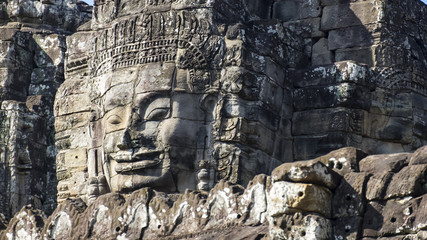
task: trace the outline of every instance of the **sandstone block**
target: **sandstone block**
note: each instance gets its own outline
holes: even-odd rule
[[[9,5],[8,6],[8,13],[9,17],[19,17],[34,18],[36,19],[41,17],[43,13],[44,9],[43,3],[39,2],[33,4],[32,5],[30,1],[25,1],[21,2],[17,1],[11,1]]]
[[[328,46],[328,42],[326,38],[322,38],[314,44],[312,48],[312,65],[314,66],[331,64],[334,60],[334,57],[333,52],[331,52]]]
[[[373,38],[370,31],[367,30],[365,26],[352,26],[346,28],[338,29],[329,31],[328,38],[328,44],[329,50],[333,50],[346,48],[359,47],[369,46],[373,44]]]
[[[372,67],[376,65],[376,61],[373,56],[373,51],[372,47],[353,47],[355,48],[337,49],[335,52],[335,61],[346,61],[351,60],[356,62],[360,64],[365,64]]]
[[[335,218],[337,218],[363,216],[365,208],[366,201],[365,196],[366,188],[366,184],[368,180],[368,175],[365,173],[357,173],[351,172],[344,175],[344,177],[335,192],[332,203],[333,214],[331,215]]]
[[[370,107],[370,103],[371,93],[367,88],[350,83],[341,83],[341,84],[329,86],[311,87],[303,88],[294,90],[294,103],[295,109],[299,111],[309,109],[327,108],[336,107],[347,107],[368,110]]]
[[[364,86],[371,90],[373,85],[373,73],[368,66],[359,64],[352,61],[343,61],[341,62],[336,62],[330,65],[313,67],[308,70],[292,72],[291,78],[295,79],[293,82],[295,87],[320,86],[324,86],[337,85],[344,82],[353,83],[359,86]]]
[[[284,162],[290,162],[293,157],[293,142],[291,139],[285,138],[276,138],[275,149],[273,157],[279,161],[280,163],[279,165]]]
[[[298,212],[294,214],[288,215],[284,215],[283,217],[276,219],[270,219],[269,236],[272,239],[278,239],[282,240],[291,239],[308,239],[325,240],[332,239],[332,224],[330,220],[325,218],[318,215],[310,214],[302,214]]]
[[[60,74],[58,71],[57,67],[51,66],[50,67],[36,68],[32,70],[31,77],[31,83],[37,86],[43,84],[43,82],[53,82],[58,79],[56,79]]]
[[[3,22],[8,20],[7,7],[7,6],[6,2],[4,2],[0,4],[0,21]]]
[[[321,30],[328,30],[353,26],[375,23],[380,19],[381,14],[381,10],[374,1],[365,1],[359,2],[327,6],[323,8],[323,11],[321,25]]]
[[[416,238],[413,239],[427,239],[427,231],[420,231],[416,234]]]
[[[398,142],[392,142],[375,139],[366,137],[362,137],[364,138],[358,139],[359,143],[355,146],[361,147],[360,148],[369,153],[396,153],[403,152],[405,151],[404,146],[406,145]],[[360,144],[360,139],[361,141],[363,139],[363,140]]]
[[[66,168],[70,170],[76,168],[85,169],[87,166],[87,153],[86,149],[82,148],[84,149],[73,149],[66,152],[65,153],[65,162]]]
[[[425,188],[426,179],[427,165],[413,165],[405,167],[400,171],[393,176],[389,185],[386,191],[386,198],[390,198],[405,197],[409,196],[416,197],[421,195],[426,192],[426,186]]]
[[[424,96],[420,94],[413,92],[412,94],[411,92],[410,98],[411,98],[410,102],[412,102],[415,107],[423,110],[427,110],[427,97]]]
[[[363,218],[358,216],[354,216],[352,217],[346,217],[338,218],[335,220],[333,222],[334,235],[334,239],[356,240],[360,239],[361,231],[360,233],[361,226],[363,222]]]
[[[239,198],[244,191],[243,187],[239,185],[233,184],[229,182],[224,181],[220,181],[209,193],[206,200],[205,210],[204,208],[205,217],[202,217],[204,222],[203,224],[207,227],[214,226],[220,224],[224,224],[236,221],[242,217],[242,213],[238,212],[239,206],[241,202]],[[161,209],[158,210],[160,213]],[[194,206],[197,208],[197,205]],[[261,198],[264,196],[260,196]],[[199,213],[203,214],[202,212]]]
[[[35,34],[33,38],[38,47],[35,53],[34,58],[35,64],[39,67],[45,67],[63,65],[65,60],[65,52],[66,48],[65,43],[65,39],[63,36],[56,34],[45,35]]]
[[[263,63],[258,66],[263,68],[259,70],[262,72],[268,77],[271,82],[271,79],[273,83],[268,83],[273,85],[274,83],[278,85],[282,88],[286,87],[287,84],[286,73],[285,69],[277,63],[270,58],[268,57],[262,57],[259,61]]]
[[[267,79],[264,81],[262,81],[259,92],[259,97],[267,109],[271,109],[273,112],[280,111],[282,107],[284,97],[283,95],[284,93],[283,88],[277,85],[273,82]]]
[[[242,120],[241,134],[237,136],[232,140],[234,141],[249,145],[257,149],[263,150],[265,153],[272,154],[274,150],[274,146],[275,136],[274,132],[266,128],[259,123],[247,121]]]
[[[341,132],[331,132],[333,133],[320,134],[304,136],[294,136],[294,156],[295,160],[305,160],[315,158],[327,154],[332,151],[338,148],[342,148],[348,146],[349,141],[348,140],[349,134]],[[327,160],[323,163],[327,164],[328,162]],[[337,165],[340,166],[342,169],[342,165]],[[336,168],[337,166],[331,166]]]
[[[0,41],[11,41],[14,37],[18,31],[18,29],[14,28],[10,28],[6,26],[1,28],[0,29]],[[1,14],[1,10],[0,11],[0,16]],[[1,9],[1,5],[0,8]]]
[[[260,1],[254,0],[245,0],[244,3],[248,8],[250,12],[259,17],[263,19],[267,19],[270,17],[271,5],[273,1],[273,0]]]
[[[362,231],[362,237],[372,237],[376,239],[379,236],[381,227],[382,227],[384,220],[382,214],[384,206],[384,204],[377,202],[369,202],[366,207],[366,209],[363,220]]]
[[[64,81],[58,89],[57,88],[57,93],[56,97],[59,99],[71,95],[84,94],[88,94],[89,89],[87,85],[87,79],[83,78],[68,78],[65,82]]]
[[[402,117],[393,117],[382,115],[373,114],[369,114],[369,119],[366,125],[370,127],[367,130],[368,136],[378,139],[385,140],[390,140],[397,141],[401,143],[410,143],[412,140],[413,133],[412,129],[413,125],[413,121],[410,119]]]
[[[421,197],[413,199],[408,198],[401,200],[389,200],[385,205],[381,213],[383,218],[383,224],[381,228],[380,233],[382,236],[389,235],[405,234],[405,233],[417,231],[419,226],[415,225],[414,219],[424,213],[418,210],[422,201]]]
[[[72,95],[64,97],[57,99],[56,103],[55,112],[57,112],[57,116],[60,116],[75,113],[88,111],[90,107],[90,100],[88,95],[86,94],[75,94],[77,95]]]
[[[265,127],[273,131],[277,131],[280,123],[279,121],[280,119],[272,110],[267,109],[262,106],[255,106],[244,101],[233,99],[228,99],[224,104],[224,117],[232,117],[234,118],[241,117],[248,121],[253,122],[257,122],[261,124]],[[287,105],[288,106],[281,106],[283,107],[282,111],[286,113],[290,111],[291,106]],[[285,95],[285,99],[290,97],[290,92],[288,92],[287,97]],[[284,116],[283,119],[290,119],[288,118]],[[284,101],[290,103],[290,100]],[[290,113],[286,115],[291,115]]]
[[[366,195],[366,199],[370,201],[375,200],[383,200],[385,196],[386,190],[394,174],[390,172],[385,171],[383,172],[378,172],[369,178],[367,185]]]
[[[318,18],[313,18],[301,19],[293,21],[288,21],[283,23],[283,27],[291,29],[294,30],[298,35],[303,37],[306,38],[324,37],[325,33],[321,31],[320,30],[320,23],[321,17],[316,17]]]
[[[253,70],[257,72],[262,72],[267,76],[275,83],[281,87],[285,87],[288,83],[286,77],[286,72],[282,65],[279,64],[269,57],[256,54],[257,53],[246,51],[243,55],[241,61],[243,62],[242,65],[247,69]],[[230,53],[230,55],[234,55],[237,53]],[[226,45],[227,43],[230,41],[226,41]],[[230,62],[231,60],[226,59]],[[245,77],[247,76],[242,76]]]
[[[258,225],[256,226],[240,226],[236,228],[232,229],[221,229],[209,231],[207,231],[201,234],[192,234],[195,235],[203,235],[203,238],[216,239],[238,239],[240,238],[254,240],[259,238],[260,239],[268,235],[268,227],[265,225]]]
[[[327,166],[320,162],[313,160],[308,161],[301,161],[289,163],[285,163],[274,169],[271,175],[273,181],[289,181],[294,182],[309,183],[323,186],[328,188],[332,190],[336,188],[340,180],[339,176],[334,172],[330,170]]]
[[[375,114],[379,114],[396,117],[407,117],[413,114],[413,106],[411,94],[407,93],[392,93],[386,90],[380,89],[376,89],[372,94],[372,102],[371,107],[369,111]]]
[[[390,66],[394,66],[407,67],[412,61],[406,56],[411,56],[408,54],[409,50],[404,46],[406,45],[403,39],[399,39],[399,41],[395,40],[392,44],[383,42],[378,43],[380,44],[375,45],[370,49],[374,57],[375,65],[381,67]]]
[[[352,172],[359,172],[359,161],[368,155],[361,150],[353,147],[346,147],[341,149],[333,151],[325,155],[318,158],[317,159],[330,167],[339,174],[343,176],[347,173]]]
[[[91,113],[89,112],[82,112],[80,113],[76,113],[57,117],[55,121],[55,131],[57,132],[61,132],[68,129],[77,128],[85,126],[89,124],[89,121],[91,117]]]
[[[293,135],[304,135],[324,133],[340,131],[346,132],[350,132],[358,134],[364,134],[364,124],[366,117],[367,113],[365,111],[357,109],[337,108],[326,108],[328,109],[310,110],[299,112],[295,112],[293,118],[293,122],[292,131]]]
[[[14,100],[25,101],[26,97],[28,94],[28,89],[31,79],[31,70],[24,68],[18,68],[16,69],[12,68],[6,69],[8,68],[0,68],[0,76],[4,78],[0,81],[0,85],[2,88],[0,91],[1,99],[7,99]],[[27,61],[22,61],[25,62]]]
[[[409,209],[409,207],[404,209],[404,214],[405,212],[407,216],[409,212],[410,214],[408,215],[416,217],[415,218],[415,220],[412,224],[413,229],[411,230],[415,231],[424,230],[423,236],[427,237],[427,232],[425,231],[427,228],[427,195],[425,194],[420,198],[422,198],[420,202],[419,203],[418,207],[415,212],[414,210],[416,209]],[[418,232],[421,233],[422,231]]]
[[[83,55],[86,54],[92,50],[91,48],[91,44],[86,44],[88,43],[92,41],[93,41],[92,36],[90,32],[78,32],[66,38],[66,42],[67,46],[74,46],[72,47],[67,49],[67,54],[69,54],[70,61],[77,58],[80,58],[82,54]]]
[[[262,151],[258,150],[252,152],[249,152],[248,157],[242,158],[242,162],[243,161],[247,162],[245,164],[240,166],[239,169],[240,173],[239,174],[239,184],[245,185],[254,178],[252,177],[261,174],[270,174],[273,169],[282,164],[282,162],[274,158]],[[289,147],[293,145],[290,144],[285,146]],[[288,152],[285,154],[290,155]]]
[[[427,124],[425,120],[424,120],[427,115],[427,111],[425,110],[421,110],[417,108],[414,108],[413,114],[414,126],[414,130],[413,128],[414,135],[420,136],[422,137],[427,135]]]
[[[178,117],[185,119],[197,121],[202,121],[205,119],[206,115],[202,108],[200,106],[200,100],[201,102],[200,96],[193,94],[182,94],[175,96],[171,99],[172,103],[172,108],[174,108],[178,110],[173,112],[175,113],[171,116],[175,118]]]
[[[56,139],[58,140],[58,144],[61,145],[60,142],[61,140],[65,141],[63,146],[61,147],[72,148],[84,148],[88,147],[90,142],[91,142],[91,138],[89,136],[89,129],[86,127],[79,127],[81,128],[77,128],[68,130],[58,133],[55,134]],[[58,148],[60,147],[59,145]]]
[[[273,7],[273,18],[277,18],[283,21],[287,21],[299,19],[314,18],[320,16],[321,12],[321,8],[320,8],[318,0],[312,1],[295,0],[287,1],[283,1],[274,2]]]
[[[29,87],[28,91],[28,95],[43,95],[48,97],[52,97],[51,100],[55,94],[54,89],[58,88],[58,84],[52,81],[53,82],[48,82],[40,84],[30,84]],[[56,81],[60,80],[57,77]]]
[[[363,159],[359,163],[360,172],[364,172],[373,174],[387,172],[392,172],[396,173],[400,171],[404,166],[408,165],[408,160],[412,155],[409,153],[397,153],[393,154],[389,154],[371,155]]]
[[[425,146],[418,149],[411,155],[410,154],[409,161],[409,165],[426,164],[427,164],[427,146]]]
[[[331,214],[331,192],[326,188],[310,184],[286,182],[281,181],[273,183],[267,194],[268,215],[272,217],[277,217],[284,214],[292,213],[297,211],[322,214],[321,215],[329,218]]]

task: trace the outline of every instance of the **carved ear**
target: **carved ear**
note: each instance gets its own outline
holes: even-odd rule
[[[212,113],[213,111],[214,110],[219,98],[218,97],[217,92],[211,91],[213,92],[209,92],[203,95],[200,101],[201,108],[206,112],[208,113]]]

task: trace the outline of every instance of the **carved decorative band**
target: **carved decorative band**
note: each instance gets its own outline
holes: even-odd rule
[[[171,62],[176,61],[178,48],[186,49],[191,57],[193,65],[192,67],[197,68],[206,67],[208,63],[199,49],[190,43],[184,40],[172,39],[162,39],[160,40],[145,41],[138,43],[128,44],[98,52],[90,59],[89,70],[91,76],[97,76],[113,70],[143,64],[157,62]]]
[[[93,77],[115,69],[153,62],[161,62],[174,61],[176,58],[178,40],[170,39],[166,40],[158,40],[148,41],[120,46],[97,53],[92,58],[90,64],[90,72]]]
[[[400,80],[401,81],[396,81],[392,83],[388,86],[389,89],[400,90],[410,90],[414,92],[418,93],[422,95],[427,96],[427,89],[422,85],[418,83],[412,81]]]
[[[68,62],[68,64],[66,66],[66,72],[70,74],[76,72],[87,69],[88,65],[88,61],[87,57],[82,58],[78,59]]]
[[[377,86],[387,89],[400,91],[403,90],[407,90],[418,93],[422,95],[427,96],[427,89],[424,84],[427,83],[427,72],[424,67],[419,67],[415,66],[411,71],[396,69],[398,70],[387,68],[380,73],[378,78],[378,82]]]

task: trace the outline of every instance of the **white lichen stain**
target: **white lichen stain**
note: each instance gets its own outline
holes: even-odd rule
[[[128,240],[127,236],[126,238],[126,233],[122,233],[121,235],[117,236],[117,240]]]
[[[185,212],[186,212],[189,206],[189,205],[187,201],[185,201],[181,203],[178,208],[177,215],[174,217],[173,222],[174,225],[177,225],[178,222],[183,220],[182,219],[185,217]]]
[[[307,173],[306,171],[302,171],[301,168],[293,166],[289,169],[289,174],[291,178],[297,180],[301,180],[307,177]]]
[[[329,162],[333,162],[335,166],[338,162],[339,163],[343,165],[343,166],[347,166],[348,164],[348,163],[346,159],[347,158],[342,157],[337,160],[337,159],[333,157],[329,159]]]
[[[323,179],[328,182],[332,182],[332,175],[327,172],[324,167],[321,166],[323,165],[317,164],[314,165],[314,170],[321,176],[322,176]]]

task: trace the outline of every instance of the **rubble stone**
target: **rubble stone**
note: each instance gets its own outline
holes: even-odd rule
[[[426,168],[427,122],[427,66],[427,7],[421,1],[352,0],[96,0],[93,7],[75,0],[0,0],[0,177],[0,239],[362,239],[426,239]]]

